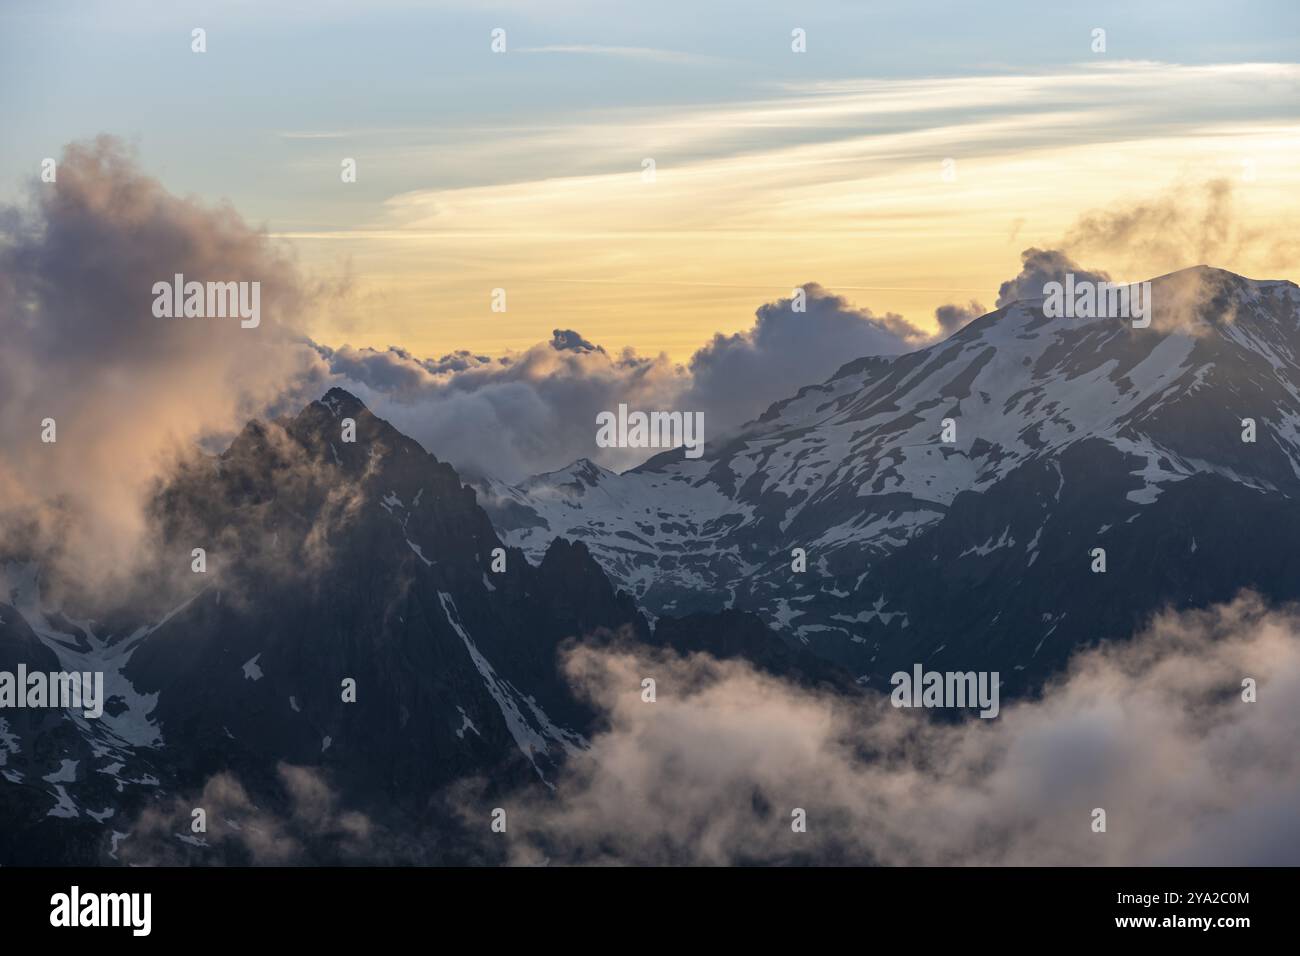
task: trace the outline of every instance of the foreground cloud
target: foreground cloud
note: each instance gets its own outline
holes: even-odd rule
[[[308,390],[324,368],[297,331],[298,320],[313,304],[315,293],[303,282],[286,252],[227,208],[175,197],[141,171],[119,141],[103,138],[67,147],[58,166],[56,183],[35,184],[30,207],[0,211],[0,447],[0,547],[58,548],[52,560],[74,568],[76,579],[108,585],[131,563],[142,531],[142,501],[152,482],[176,455],[208,436],[227,434],[295,390]],[[242,329],[239,319],[161,319],[153,316],[153,286],[180,273],[190,280],[260,282],[260,326]],[[54,420],[56,442],[42,442],[44,420]]]
[[[883,697],[854,700],[789,684],[736,661],[663,656],[638,648],[576,648],[566,660],[567,673],[608,718],[608,730],[593,738],[589,758],[570,763],[555,795],[526,793],[504,803],[511,817],[513,862],[692,864],[811,862],[946,865],[1296,864],[1300,856],[1300,754],[1293,745],[1300,728],[1300,617],[1294,609],[1269,611],[1256,596],[1205,611],[1163,614],[1131,642],[1085,651],[1038,699],[1005,703],[998,719],[941,724],[916,711],[894,710]],[[658,701],[642,702],[639,682],[648,675],[657,679]],[[792,832],[793,809],[806,810],[807,832]],[[1258,683],[1258,703],[1244,702],[1242,680]],[[1106,810],[1107,832],[1093,832],[1093,810]]]
[[[182,866],[196,863],[275,866],[367,861],[391,857],[394,840],[364,814],[339,808],[336,793],[318,769],[280,763],[277,767],[278,808],[261,807],[232,773],[222,771],[209,779],[200,792],[146,807],[113,850],[117,859],[129,865]]]

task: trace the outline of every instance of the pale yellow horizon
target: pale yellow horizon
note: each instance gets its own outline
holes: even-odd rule
[[[1136,280],[1203,263],[1257,278],[1296,278],[1296,246],[1285,227],[1300,211],[1300,120],[1241,117],[1241,112],[1300,92],[1300,67],[1286,63],[1186,67],[1147,63],[1109,63],[1050,74],[933,80],[865,80],[787,89],[771,100],[659,113],[643,108],[619,116],[577,117],[569,128],[495,132],[437,157],[442,167],[468,170],[515,153],[534,156],[538,174],[485,185],[409,190],[387,198],[378,212],[336,229],[308,228],[277,231],[315,274],[350,272],[353,294],[311,327],[325,344],[381,348],[394,344],[430,358],[461,348],[490,355],[524,349],[567,327],[614,352],[626,347],[683,361],[717,332],[734,333],[752,326],[755,309],[811,281],[876,314],[897,313],[923,329],[934,329],[936,307],[975,300],[991,311],[1001,283],[1016,275],[1025,247],[1063,248],[1085,267]],[[1079,233],[1084,216],[1114,219],[1107,229]],[[505,289],[507,312],[492,312],[494,289]],[[1226,183],[1212,208],[1206,183]],[[584,173],[558,175],[569,156]],[[653,180],[642,170],[645,158],[655,160]]]

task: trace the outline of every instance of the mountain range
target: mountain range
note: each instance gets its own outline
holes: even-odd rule
[[[1015,688],[1036,685],[1081,645],[1123,636],[1162,605],[1212,604],[1249,585],[1276,599],[1297,596],[1295,498],[1300,491],[1300,290],[1288,281],[1257,281],[1199,266],[1152,280],[1154,320],[1148,329],[1117,319],[1048,318],[1040,300],[1019,301],[979,318],[938,344],[896,357],[865,357],[848,362],[823,383],[807,386],[734,433],[712,440],[699,460],[671,450],[619,475],[584,460],[513,486],[483,480],[481,497],[503,538],[535,560],[556,535],[584,543],[613,580],[632,594],[651,617],[733,608],[751,611],[781,635],[850,670],[862,682],[882,689],[890,673],[922,660],[942,669],[1001,668]],[[1095,548],[1105,551],[1105,571],[1094,571]],[[1254,420],[1254,441],[1243,441],[1244,419]]]
[[[221,455],[195,455],[160,488],[150,504],[159,592],[175,603],[156,610],[113,608],[91,618],[46,605],[40,565],[11,554],[0,562],[0,669],[103,670],[109,699],[99,721],[55,710],[0,713],[0,864],[158,862],[137,821],[190,803],[218,774],[233,774],[256,807],[287,817],[301,810],[301,794],[285,789],[285,767],[312,767],[327,779],[338,805],[366,815],[378,832],[403,834],[399,849],[371,841],[355,858],[437,862],[489,860],[446,806],[450,790],[476,780],[487,799],[521,785],[553,787],[559,765],[584,751],[603,718],[566,681],[558,660],[567,641],[620,641],[745,659],[770,672],[851,692],[888,689],[888,674],[919,662],[935,670],[1000,670],[1008,693],[1034,692],[1080,647],[1128,635],[1160,607],[1210,605],[1248,586],[1279,602],[1300,598],[1295,499],[1300,492],[1300,289],[1288,281],[1255,281],[1203,266],[1153,280],[1154,323],[1142,330],[1120,320],[1047,318],[1039,301],[1017,301],[912,354],[857,358],[689,458],[676,449],[620,475],[587,461],[513,485],[486,478],[469,481],[338,388],[287,420],[249,423]],[[162,837],[180,862],[261,862],[250,840],[199,835],[169,822]],[[336,861],[342,838],[317,832],[306,858]],[[192,549],[203,548],[207,568],[191,571]],[[356,421],[355,441],[344,441],[344,419]]]

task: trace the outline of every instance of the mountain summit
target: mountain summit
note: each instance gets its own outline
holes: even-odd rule
[[[219,457],[198,456],[174,475],[152,503],[160,554],[180,592],[170,612],[113,634],[96,621],[72,621],[41,605],[38,568],[0,567],[0,661],[25,660],[32,668],[106,671],[109,700],[102,722],[76,719],[54,710],[0,720],[0,809],[8,823],[0,834],[0,862],[150,861],[134,838],[132,820],[146,807],[183,794],[198,794],[219,774],[232,773],[260,807],[292,813],[277,767],[309,767],[329,778],[343,804],[410,834],[429,824],[431,801],[452,782],[488,776],[499,786],[550,783],[560,762],[584,750],[593,714],[562,677],[557,649],[563,641],[620,630],[645,640],[649,631],[630,598],[616,592],[583,545],[558,540],[532,564],[502,543],[460,476],[342,390],[334,389],[293,417],[276,423],[251,422]],[[194,843],[195,860],[220,860]],[[203,551],[203,567],[192,567],[193,548]],[[439,818],[441,839],[456,826]],[[355,421],[355,436],[344,431],[344,418]],[[67,855],[51,860],[50,846]]]
[[[0,563],[0,669],[104,673],[103,719],[56,709],[5,711],[0,726],[0,863],[281,863],[280,848],[243,828],[300,823],[306,798],[310,827],[295,829],[294,858],[323,862],[465,862],[484,852],[479,829],[466,833],[460,813],[488,816],[504,791],[552,787],[563,762],[582,758],[599,718],[562,671],[562,644],[620,642],[747,657],[764,670],[802,680],[852,686],[842,671],[789,649],[751,614],[695,615],[654,636],[632,599],[615,588],[582,542],[555,539],[531,561],[504,543],[458,473],[340,389],[333,389],[290,418],[249,422],[221,455],[196,455],[172,474],[150,504],[160,613],[131,606],[110,608],[105,620],[76,620],[45,604],[36,564]],[[586,461],[552,483],[568,488],[612,475]],[[204,838],[189,831],[192,806],[211,809]],[[323,828],[321,812],[336,805],[347,812]],[[484,784],[480,807],[463,790]],[[395,847],[374,834],[402,833]]]

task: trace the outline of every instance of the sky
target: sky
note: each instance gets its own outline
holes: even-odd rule
[[[217,450],[252,417],[294,412],[337,384],[463,473],[513,481],[587,457],[615,469],[637,465],[645,450],[596,446],[597,415],[620,406],[702,412],[707,443],[853,359],[930,345],[968,319],[1075,269],[1134,281],[1204,262],[1255,278],[1300,278],[1300,1],[980,2],[397,0],[0,0],[0,543],[55,555],[67,579],[117,598],[139,576],[156,488],[197,443]],[[765,787],[811,779],[851,845],[874,852],[913,841],[920,863],[952,863],[952,847],[982,862],[1270,860],[1291,847],[1278,839],[1300,788],[1293,724],[1205,707],[1205,661],[1272,672],[1294,703],[1300,656],[1278,642],[1300,623],[1239,602],[1218,613],[1244,633],[1232,644],[1196,613],[1163,626],[1189,635],[1152,669],[1093,652],[1053,699],[1008,707],[1006,745],[942,725],[892,781],[845,765],[826,702],[730,665],[657,737],[617,708],[596,748],[647,785],[680,789],[680,771],[723,784],[664,819],[627,818],[618,775],[570,779],[580,813],[569,819],[537,804],[528,840],[564,853],[569,838],[628,839],[627,858],[660,863],[658,833],[697,854],[694,821],[713,815],[735,781]],[[166,321],[149,311],[154,281],[172,276],[258,281],[266,316],[254,331],[235,323]],[[1103,846],[1052,815],[1068,775],[1086,776],[1137,823]],[[618,656],[581,676],[598,693],[645,671]],[[755,694],[767,696],[770,733],[724,734]],[[893,747],[900,722],[863,720],[857,744]],[[967,747],[964,772],[936,781],[930,756]],[[752,818],[723,815],[728,846],[753,847]],[[1099,726],[1107,733],[1094,761],[1080,761],[1073,744]],[[1205,813],[1232,785],[1241,798],[1227,821]],[[40,183],[41,162],[59,159],[57,188]],[[45,418],[58,422],[59,442],[38,441]],[[908,801],[863,802],[862,794],[905,793]],[[986,840],[991,827],[1019,835],[1004,846]],[[744,749],[757,739],[771,757],[762,764]],[[1151,768],[1133,790],[1133,775],[1098,769]],[[807,293],[807,312],[790,308],[796,287]]]
[[[566,327],[603,346],[685,361],[714,334],[749,330],[758,309],[810,281],[877,315],[895,313],[932,332],[937,307],[974,300],[990,309],[1027,247],[1070,248],[1089,266],[1137,279],[1203,261],[1258,278],[1298,278],[1287,226],[1300,213],[1300,3],[1281,2],[1019,3],[809,3],[367,2],[4,2],[0,7],[0,202],[17,201],[45,158],[104,131],[124,138],[144,169],[176,194],[229,205],[289,248],[307,274],[348,291],[308,320],[313,339],[329,347],[398,348],[432,358],[460,348],[491,355],[528,348]],[[1134,208],[1198,202],[1209,182],[1228,183],[1231,222],[1165,243],[1118,241]],[[193,28],[206,30],[206,53],[191,50]],[[505,52],[492,52],[492,30],[505,30]],[[505,312],[492,311],[493,289],[505,289]],[[346,159],[356,160],[356,182],[340,176]],[[805,31],[805,53],[792,50],[794,29]]]

